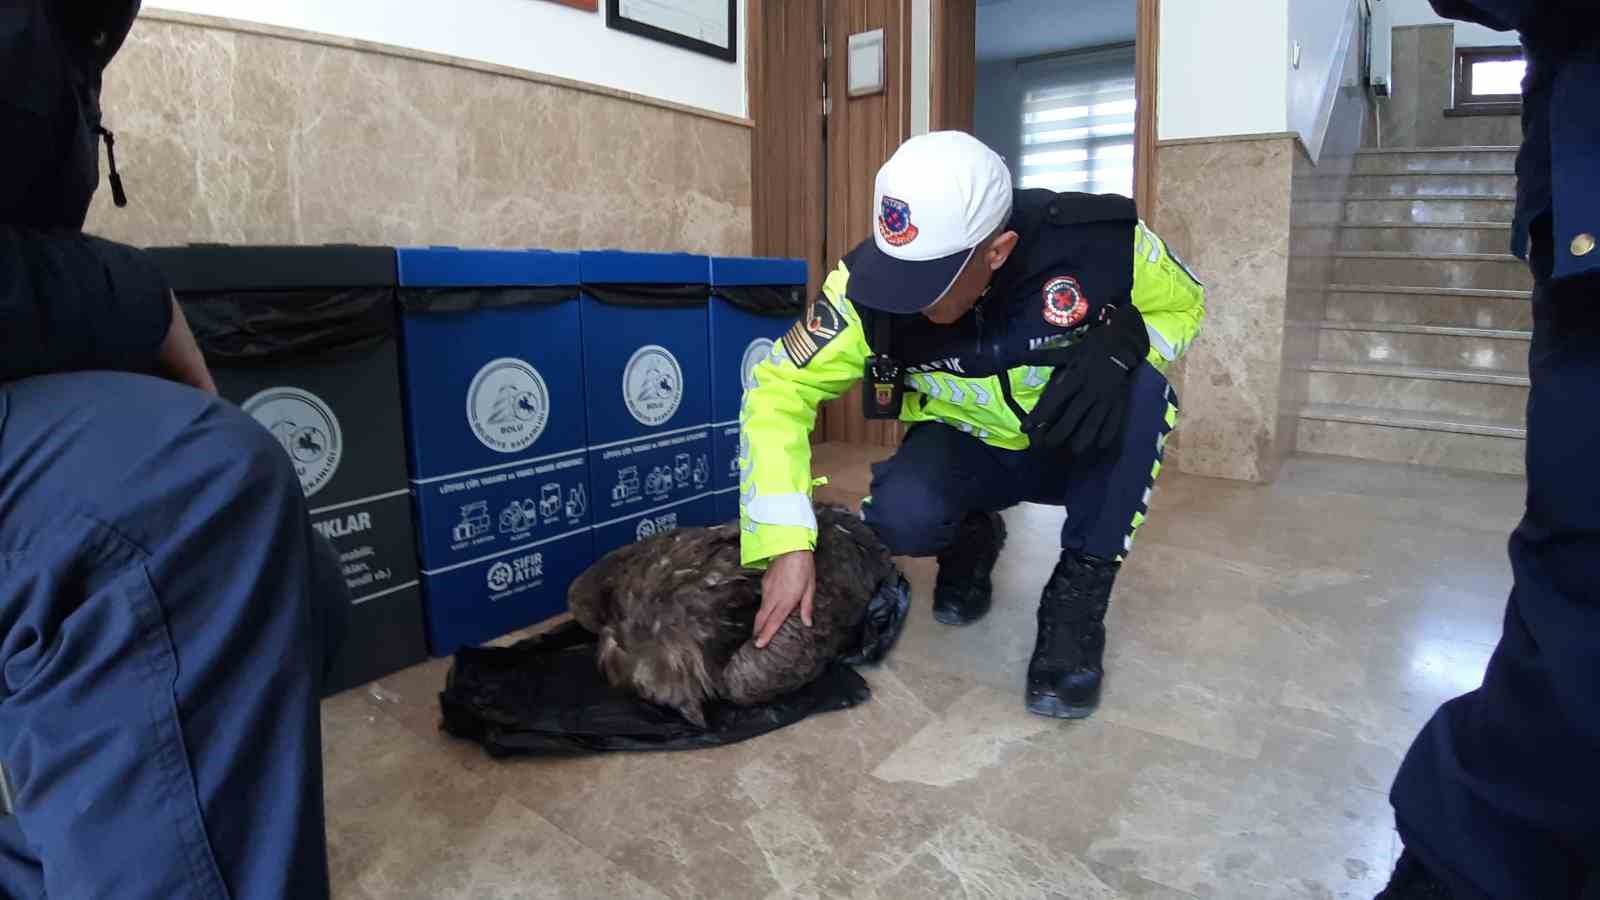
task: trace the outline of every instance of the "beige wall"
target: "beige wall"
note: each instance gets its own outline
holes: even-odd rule
[[[1207,314],[1199,336],[1172,377],[1181,409],[1171,457],[1182,472],[1252,481],[1269,481],[1275,474],[1283,434],[1278,421],[1283,355],[1290,226],[1290,188],[1296,142],[1288,135],[1249,139],[1164,143],[1158,149],[1159,201],[1153,225],[1207,284]]]
[[[746,123],[440,57],[153,10],[142,16],[107,75],[103,106],[131,203],[118,211],[103,188],[90,215],[88,230],[136,245],[190,242],[445,244],[468,246],[637,249],[747,255],[751,241],[750,129]]]

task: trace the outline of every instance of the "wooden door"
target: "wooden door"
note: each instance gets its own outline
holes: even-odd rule
[[[971,133],[975,127],[976,49],[977,20],[976,0],[931,0],[930,45],[930,130],[959,130]]]
[[[874,224],[873,197],[876,172],[910,133],[910,0],[829,0],[827,33],[830,49],[827,70],[829,109],[827,120],[827,256],[829,266],[863,240],[870,238]],[[828,405],[824,422],[826,440],[891,447],[898,445],[903,428],[896,422],[869,421],[863,416],[860,386]],[[881,28],[884,32],[884,91],[852,99],[847,92],[848,36]]]
[[[801,258],[808,261],[811,293],[817,290],[825,271],[824,210],[823,28],[827,0],[770,0],[751,4],[749,68],[748,78],[752,121],[752,180],[753,252],[757,255]]]
[[[749,49],[747,74],[752,121],[752,180],[753,254],[806,259],[809,273],[808,296],[815,295],[830,264],[825,257],[824,32],[828,0],[759,0],[749,5]],[[825,439],[825,411],[811,437],[815,443]]]

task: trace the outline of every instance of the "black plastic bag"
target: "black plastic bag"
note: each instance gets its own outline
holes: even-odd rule
[[[718,286],[712,290],[713,295],[744,311],[768,317],[790,319],[799,317],[804,310],[804,285],[742,285],[738,286]]]
[[[272,367],[363,353],[393,341],[398,332],[396,254],[393,247],[193,244],[182,246],[148,248],[147,252],[171,285],[208,364],[215,368]]]
[[[595,636],[574,622],[509,647],[466,648],[457,652],[440,700],[445,732],[481,744],[491,756],[578,754],[611,751],[660,751],[704,748],[741,742],[795,723],[818,713],[847,709],[870,700],[870,687],[850,665],[883,660],[898,638],[910,608],[910,588],[904,577],[897,577],[878,587],[859,628],[857,646],[805,687],[770,703],[745,707],[722,703],[706,706],[707,728],[696,726],[676,713],[610,687],[595,665]]]

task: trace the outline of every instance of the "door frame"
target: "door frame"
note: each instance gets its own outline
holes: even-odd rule
[[[930,0],[930,129],[955,128],[972,131],[973,76],[972,65],[976,53],[975,44],[976,16],[976,0]],[[1157,118],[1160,0],[1136,0],[1136,96],[1135,197],[1142,218],[1153,219],[1158,200],[1157,143]]]

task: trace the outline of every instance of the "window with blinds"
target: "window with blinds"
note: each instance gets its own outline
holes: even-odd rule
[[[1132,45],[1114,47],[1018,61],[1017,65],[1022,97],[1021,122],[1020,187],[1133,196],[1136,107],[1134,51]]]

